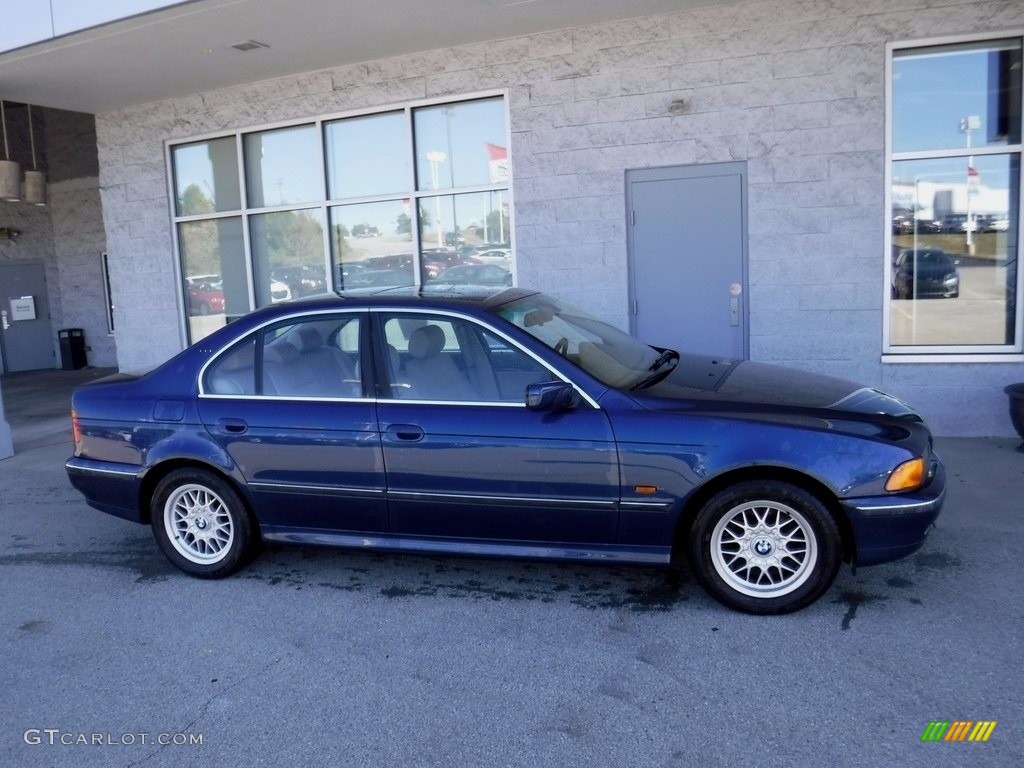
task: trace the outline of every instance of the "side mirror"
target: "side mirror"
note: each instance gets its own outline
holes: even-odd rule
[[[559,381],[553,381],[528,385],[526,391],[526,407],[532,411],[554,411],[570,409],[578,403],[578,395],[572,384]]]

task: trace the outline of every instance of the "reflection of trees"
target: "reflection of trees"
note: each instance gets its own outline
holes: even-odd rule
[[[321,264],[323,259],[323,234],[320,222],[296,211],[288,211],[267,215],[264,224],[264,245],[269,264],[276,266],[295,266],[307,264]]]
[[[343,225],[336,223],[333,227],[334,247],[334,251],[339,261],[347,261],[352,254],[352,248],[348,241],[349,233],[348,229]]]
[[[410,216],[403,212],[396,217],[396,224],[395,233],[400,234],[411,235],[412,230],[411,226],[412,224]],[[419,218],[421,228],[429,227],[432,222],[429,212],[421,206],[419,208]]]
[[[487,214],[487,229],[489,241],[495,243],[503,243],[507,242],[508,228],[508,216],[496,209]]]
[[[217,220],[185,223],[180,229],[182,252],[184,256],[186,276],[205,274],[221,274],[220,264],[219,243]],[[214,205],[197,184],[193,183],[186,187],[181,197],[180,205],[183,215],[200,215],[214,212]]]
[[[187,223],[182,226],[180,231],[182,244],[182,251],[184,255],[186,276],[209,274],[221,274],[218,229],[216,220],[203,221]]]
[[[195,182],[186,187],[179,202],[179,206],[181,210],[181,215],[186,216],[207,214],[215,212],[215,207],[212,199],[205,195],[201,189]]]

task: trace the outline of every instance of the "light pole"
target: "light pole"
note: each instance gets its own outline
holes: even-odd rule
[[[966,194],[967,198],[966,225],[966,243],[968,254],[972,256],[975,254],[975,246],[973,236],[975,226],[972,211],[972,197],[977,191],[977,172],[973,165],[973,155],[968,155]],[[965,136],[967,150],[971,149],[971,134],[981,128],[981,116],[971,115],[960,119],[960,130]]]
[[[439,187],[439,165],[447,160],[447,154],[439,151],[430,151],[425,154],[425,158],[430,162],[432,185],[435,192]],[[435,195],[435,213],[437,232],[437,246],[439,249],[443,248],[443,231],[441,219],[441,214],[440,197]]]

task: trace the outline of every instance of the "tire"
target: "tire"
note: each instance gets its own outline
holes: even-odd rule
[[[211,312],[211,308],[209,304],[204,301],[199,304],[198,309],[199,315],[204,316],[208,316]]]
[[[741,482],[716,494],[704,504],[695,517],[689,540],[689,557],[695,575],[711,596],[726,605],[747,613],[767,615],[794,612],[811,604],[827,591],[837,574],[841,558],[841,539],[837,523],[824,504],[815,496],[799,487],[780,481],[765,480]],[[783,548],[790,554],[778,555]],[[763,553],[754,548],[763,547]]]
[[[179,569],[193,576],[212,579],[226,577],[242,567],[255,550],[255,528],[245,503],[230,484],[211,472],[196,467],[172,471],[158,483],[150,501],[151,524],[156,541],[167,558]]]

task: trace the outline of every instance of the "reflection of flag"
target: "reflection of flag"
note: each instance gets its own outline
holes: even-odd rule
[[[491,183],[502,183],[508,181],[508,153],[506,147],[489,143],[485,143],[485,147],[488,155],[489,163],[489,174]]]
[[[980,176],[976,168],[971,165],[968,165],[967,170],[967,189],[969,195],[976,195],[979,193],[980,181]]]

